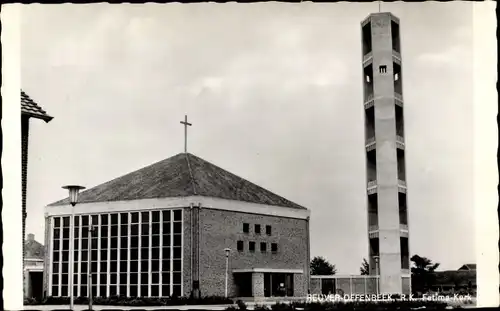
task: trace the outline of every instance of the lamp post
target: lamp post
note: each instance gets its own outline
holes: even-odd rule
[[[77,185],[68,185],[61,188],[67,189],[69,193],[69,197],[71,206],[70,229],[70,248],[69,257],[70,255],[69,262],[69,282],[70,304],[70,310],[74,310],[74,294],[73,290],[74,272],[74,208],[78,201],[78,195],[80,190],[85,189],[85,187]]]
[[[378,296],[379,292],[379,272],[378,270],[379,256],[374,256],[376,275],[376,293]]]
[[[228,296],[228,269],[229,257],[231,249],[227,248],[224,249],[224,250],[226,258],[225,267],[225,298],[229,297]]]
[[[92,236],[94,232],[95,228],[94,229],[92,221],[91,216],[89,221],[88,236],[88,251],[87,249],[88,257],[87,273],[88,277],[87,288],[89,300],[89,311],[92,311],[92,281],[92,271],[91,267],[92,263],[91,246]]]

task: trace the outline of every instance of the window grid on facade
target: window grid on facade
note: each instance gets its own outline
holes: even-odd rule
[[[92,268],[92,294],[97,297],[124,296],[165,297],[173,295],[182,296],[182,274],[183,216],[182,210],[162,210],[142,212],[125,212],[75,216],[74,229],[74,274],[69,276],[69,265],[70,237],[69,216],[53,216],[51,229],[49,296],[69,296],[69,278],[73,277],[73,288],[75,296],[88,296],[88,267]],[[88,232],[91,222],[96,229],[89,241]],[[88,251],[89,242],[91,251]]]

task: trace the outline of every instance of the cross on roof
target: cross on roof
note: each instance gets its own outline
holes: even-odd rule
[[[184,153],[187,153],[187,127],[193,125],[190,123],[188,123],[187,116],[186,114],[185,117],[184,121],[179,122],[184,125],[184,143],[185,141],[184,148]]]

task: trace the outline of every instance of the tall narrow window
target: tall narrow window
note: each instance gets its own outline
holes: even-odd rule
[[[249,224],[247,223],[243,223],[243,232],[245,233],[249,233]]]
[[[255,242],[251,241],[249,243],[249,250],[250,252],[254,252],[255,250]]]
[[[271,235],[272,231],[271,229],[272,229],[270,225],[266,225],[266,233],[267,235]]]
[[[261,242],[260,244],[260,248],[261,252],[266,252],[267,250],[267,244],[265,242]]]
[[[237,241],[237,250],[241,252],[244,250],[244,242],[240,240],[241,241]]]
[[[261,226],[258,224],[256,224],[255,227],[255,232],[256,234],[260,234],[261,232]]]

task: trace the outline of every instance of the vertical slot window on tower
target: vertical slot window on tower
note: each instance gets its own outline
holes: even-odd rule
[[[405,181],[406,181],[405,164],[405,155],[404,151],[405,150],[397,149],[397,157],[398,175],[398,180]]]
[[[378,208],[377,195],[376,193],[368,196],[368,211],[369,231],[370,231],[378,229]]]
[[[393,62],[394,85],[394,92],[400,95],[402,95],[402,77],[401,66],[398,64]]]
[[[398,193],[399,216],[399,218],[400,224],[404,226],[405,228],[408,224],[408,218],[407,209],[406,194],[404,193]]]
[[[399,106],[396,105],[395,107],[396,123],[396,135],[403,137],[404,137],[404,121],[403,108]]]
[[[379,258],[380,254],[379,251],[379,238],[371,238],[369,239],[370,253],[370,269],[371,274],[376,274],[374,275],[380,274],[379,264],[377,266],[376,264],[377,260],[379,262]]]
[[[363,46],[363,56],[371,52],[372,50],[372,44],[371,27],[371,23],[369,22],[362,28]]]
[[[373,99],[373,67],[371,64],[364,68],[364,95],[365,102],[369,101]]]
[[[391,21],[391,30],[392,44],[392,48],[395,52],[400,53],[400,36],[399,23],[398,25],[395,21]]]
[[[369,185],[377,180],[377,174],[376,159],[376,155],[375,148],[367,153],[367,181]]]
[[[401,268],[404,269],[409,269],[409,260],[410,262],[409,255],[409,251],[408,238],[406,237],[400,237],[400,241],[401,259]]]
[[[365,110],[365,137],[367,141],[367,144],[375,139],[375,119],[374,115],[375,113],[374,108],[373,106]]]

